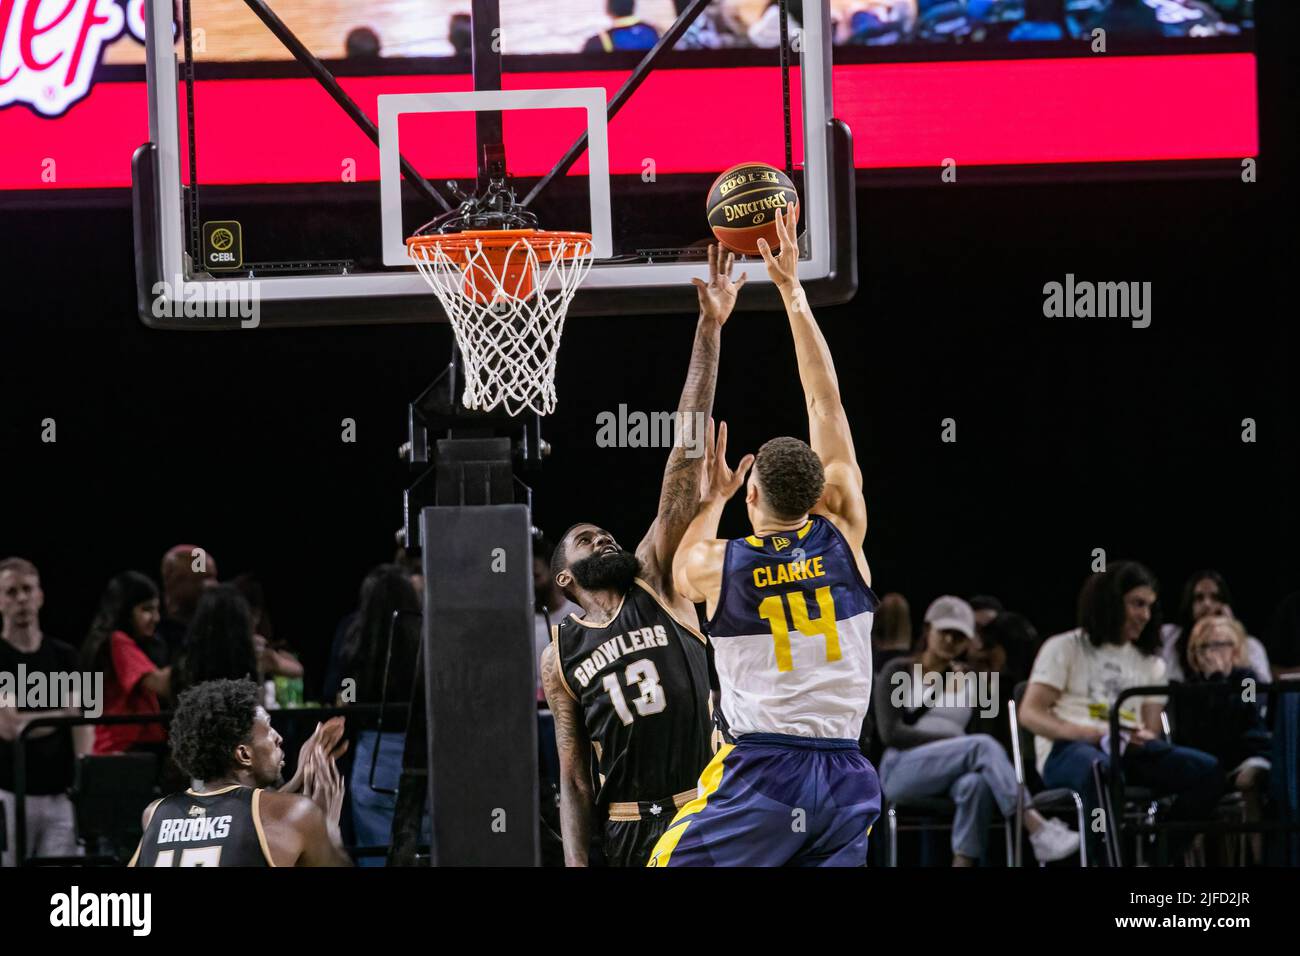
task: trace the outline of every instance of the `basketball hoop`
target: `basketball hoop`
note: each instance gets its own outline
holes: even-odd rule
[[[553,412],[556,402],[554,383],[556,359],[567,310],[575,292],[592,265],[593,250],[591,234],[523,229],[479,229],[412,236],[406,243],[408,253],[446,311],[465,362],[465,384],[462,400],[465,407],[486,412],[502,404],[512,417],[527,408],[543,416]]]

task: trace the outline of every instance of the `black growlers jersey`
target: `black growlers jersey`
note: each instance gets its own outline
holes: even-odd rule
[[[258,816],[261,791],[238,785],[203,794],[190,790],[165,797],[156,808],[130,866],[140,867],[171,866],[245,867],[273,865]]]
[[[598,628],[571,615],[552,630],[562,682],[581,707],[587,732],[594,745],[602,782],[596,803],[663,800],[696,787],[699,775],[712,756],[707,647],[702,635],[677,621],[648,584],[637,578],[610,624]]]

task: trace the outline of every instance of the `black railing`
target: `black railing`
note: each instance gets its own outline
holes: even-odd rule
[[[170,710],[146,715],[113,715],[94,718],[66,716],[36,717],[27,723],[14,742],[14,829],[15,865],[22,866],[37,861],[45,865],[88,865],[111,862],[110,858],[98,856],[27,858],[26,800],[27,796],[27,738],[32,731],[47,727],[55,729],[89,726],[170,724],[173,714]],[[324,720],[336,716],[363,718],[374,717],[382,734],[382,718],[400,718],[402,730],[394,733],[403,733],[409,704],[405,703],[359,704],[325,707],[276,709],[269,711],[273,726],[278,716],[291,716],[296,721]],[[349,846],[346,850],[355,857],[383,855],[388,847]],[[352,729],[370,731],[370,726]],[[292,755],[296,762],[296,751]]]
[[[1240,834],[1262,832],[1300,832],[1300,820],[1292,821],[1264,820],[1251,823],[1222,820],[1204,821],[1160,821],[1154,824],[1124,824],[1124,789],[1122,766],[1120,712],[1123,702],[1134,697],[1202,695],[1213,693],[1241,693],[1241,688],[1235,684],[1206,682],[1194,684],[1186,683],[1129,687],[1120,692],[1109,712],[1110,749],[1108,787],[1115,819],[1108,820],[1108,826],[1115,828],[1115,844],[1122,847],[1124,833],[1148,833],[1177,830],[1224,834]],[[1274,696],[1300,692],[1300,680],[1286,680],[1272,683],[1259,681],[1252,687],[1259,697],[1270,696],[1269,720],[1271,724],[1282,710]],[[1115,865],[1122,865],[1122,860],[1117,860]]]

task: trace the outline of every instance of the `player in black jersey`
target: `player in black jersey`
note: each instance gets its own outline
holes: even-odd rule
[[[171,748],[177,763],[194,779],[191,789],[157,800],[144,811],[144,834],[130,866],[349,866],[352,862],[343,848],[338,826],[345,786],[333,760],[347,746],[337,747],[342,731],[341,718],[319,727],[302,751],[299,770],[285,791],[301,787],[302,794],[266,789],[281,783],[284,758],[280,735],[271,727],[268,713],[259,705],[260,689],[251,681],[218,680],[199,684],[181,695],[170,729]]]
[[[699,504],[701,478],[712,434],[705,435],[716,384],[720,335],[746,277],[730,280],[734,255],[709,247],[709,280],[694,279],[701,308],[688,375],[678,406],[678,436],[666,465],[657,515],[633,554],[620,547],[611,533],[592,523],[577,523],[566,532],[553,552],[552,573],[559,587],[584,610],[555,626],[541,661],[544,688],[554,718],[561,766],[561,820],[566,864],[586,866],[593,829],[602,824],[604,857],[610,865],[645,866],[652,848],[679,808],[694,797],[699,774],[712,755],[707,647],[697,628],[695,607],[676,592],[672,579],[673,555]],[[601,781],[594,783],[590,765],[593,751]]]

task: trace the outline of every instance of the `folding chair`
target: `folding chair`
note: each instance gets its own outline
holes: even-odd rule
[[[1023,756],[1025,751],[1033,752],[1033,735],[1021,726],[1018,719],[1018,708],[1029,682],[1021,682],[1013,690],[1013,696],[1008,708],[1015,775],[1019,787],[1014,839],[1014,865],[1018,867],[1022,864],[1023,843],[1022,836],[1024,813],[1031,809],[1045,816],[1068,817],[1073,816],[1080,837],[1079,846],[1080,866],[1086,868],[1088,864],[1087,851],[1087,833],[1083,802],[1079,792],[1066,788],[1046,789],[1032,764],[1027,771]],[[1024,799],[1027,791],[1030,797],[1027,804]]]

